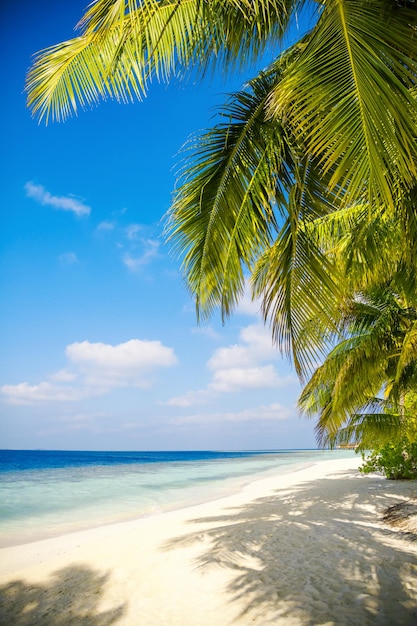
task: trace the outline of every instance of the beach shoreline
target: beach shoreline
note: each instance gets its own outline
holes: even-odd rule
[[[361,458],[326,460],[272,477],[248,479],[239,492],[214,500],[130,521],[112,524],[0,550],[1,624],[54,626],[86,623],[95,625],[154,626],[283,625],[287,626],[357,624],[414,624],[417,620],[417,545],[383,524],[381,518],[384,508],[413,496],[417,490],[414,483],[389,481],[377,475],[363,476],[357,470]]]
[[[123,464],[123,456],[119,457],[121,464],[117,466],[94,465],[92,474],[84,465],[81,470],[70,467],[52,471],[47,467],[34,475],[26,471],[11,475],[3,474],[6,479],[0,499],[4,498],[5,508],[0,520],[0,549],[33,542],[151,516],[217,500],[240,492],[248,482],[294,472],[308,467],[322,459],[323,451],[297,451],[296,455],[301,452],[305,458],[299,459],[291,451],[282,453],[265,453],[252,457],[250,452],[236,465],[229,459],[215,458],[207,462],[203,459],[191,461],[191,467],[185,462],[164,463],[155,465],[140,462],[132,465]],[[262,462],[248,472],[248,466],[260,458]],[[347,458],[331,451],[332,458]]]

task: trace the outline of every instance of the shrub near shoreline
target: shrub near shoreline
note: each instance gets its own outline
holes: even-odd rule
[[[387,443],[373,450],[367,458],[363,452],[362,457],[364,464],[359,469],[362,473],[367,474],[375,472],[381,472],[389,479],[417,479],[417,442],[410,442],[406,437],[396,443]]]

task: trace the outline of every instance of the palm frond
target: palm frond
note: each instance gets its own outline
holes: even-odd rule
[[[332,434],[322,431],[316,431],[320,442],[322,446],[327,446],[334,447],[338,445],[356,444],[359,450],[367,450],[375,448],[376,445],[382,445],[399,438],[404,432],[404,426],[399,414],[386,412],[381,410],[389,411],[385,404],[379,398],[371,399],[366,408],[368,412],[354,415],[349,419],[347,425]]]
[[[369,292],[373,289],[390,284],[395,291],[405,300],[415,301],[415,276],[417,269],[417,251],[415,239],[417,225],[414,207],[409,196],[399,203],[395,213],[376,207],[370,208],[368,204],[357,204],[344,208],[340,208],[310,223],[306,226],[321,243],[327,254],[336,262],[340,274],[344,276],[344,283],[352,293]]]
[[[292,220],[288,217],[275,242],[260,258],[255,267],[252,280],[255,296],[262,298],[262,312],[264,319],[270,321],[274,341],[287,355],[292,357],[298,375],[302,378],[316,366],[317,359],[323,356],[327,343],[336,333],[335,313],[340,295],[335,267],[301,226],[293,227]],[[293,216],[297,214],[293,206],[294,212]]]
[[[243,267],[251,268],[254,262],[270,243],[277,226],[276,214],[284,204],[288,187],[291,183],[292,156],[290,143],[282,125],[265,121],[265,102],[277,77],[276,71],[260,75],[249,84],[250,89],[235,94],[221,111],[221,115],[226,121],[196,139],[189,147],[190,156],[185,162],[185,176],[181,179],[167,221],[166,234],[175,251],[182,259],[182,267],[189,289],[195,296],[199,315],[208,316],[219,306],[223,317],[229,316],[244,288]]]
[[[292,66],[283,82],[278,86],[270,100],[270,113],[281,118],[284,112],[290,117],[296,131],[302,138],[308,153],[316,157],[325,172],[334,170],[329,185],[349,205],[366,201],[370,207],[383,205],[393,209],[404,190],[414,186],[417,172],[417,150],[416,135],[417,101],[411,89],[415,88],[417,73],[417,41],[414,9],[390,1],[330,0],[325,3],[319,20],[297,63]]]
[[[368,443],[373,436],[381,438],[384,432],[388,438],[392,435],[390,428],[395,426],[399,428],[398,420],[405,420],[404,398],[417,384],[416,308],[407,306],[395,290],[395,286],[388,281],[388,285],[379,285],[358,297],[346,303],[338,323],[339,331],[345,338],[336,345],[310,379],[299,397],[299,409],[307,416],[318,415],[316,431],[319,442],[334,445],[336,441],[343,444],[355,438],[364,445],[366,433]],[[396,415],[394,422],[389,422],[389,415]],[[376,397],[383,389],[384,399]]]
[[[417,312],[415,308],[411,308],[405,312],[409,320],[408,328],[405,332],[405,336],[402,343],[397,364],[397,368],[395,380],[400,389],[410,386],[410,380],[414,380],[414,386],[417,386]]]
[[[210,67],[220,66],[231,71],[238,65],[243,66],[260,55],[269,41],[278,41],[285,31],[294,10],[304,0],[212,0],[208,2],[201,0],[95,0],[79,23],[80,37],[47,48],[38,53],[27,78],[28,105],[40,119],[64,120],[79,107],[91,106],[108,97],[123,101],[143,97],[153,76],[163,81],[183,73],[193,67],[203,73]]]
[[[378,358],[369,358],[372,347],[372,339],[363,336],[342,340],[327,357],[322,365],[318,367],[300,394],[298,405],[302,413],[308,416],[319,415],[317,426],[318,432],[326,432],[334,436],[350,416],[355,413],[368,402],[370,396],[376,396],[385,381],[385,360],[383,355]]]

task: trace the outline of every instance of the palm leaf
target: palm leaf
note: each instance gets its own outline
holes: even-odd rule
[[[394,407],[378,398],[372,398],[364,408],[367,412],[353,415],[348,421],[346,425],[333,434],[322,431],[317,431],[318,438],[322,446],[326,446],[335,447],[336,445],[357,444],[359,450],[367,450],[375,448],[376,445],[382,445],[399,438],[404,433],[404,427],[399,413],[390,413]]]
[[[61,120],[76,112],[78,107],[92,106],[108,96],[124,102],[143,97],[153,75],[160,80],[167,80],[193,67],[204,73],[208,67],[219,66],[233,70],[236,65],[246,65],[249,61],[259,57],[268,41],[278,41],[285,31],[293,11],[302,2],[298,0],[273,0],[252,2],[248,0],[212,0],[208,2],[201,0],[95,0],[79,23],[80,37],[49,47],[37,54],[27,79],[28,104],[39,118]]]
[[[278,75],[274,70],[267,74],[262,73],[250,83],[249,90],[236,93],[221,111],[221,116],[227,120],[196,139],[189,147],[190,154],[185,163],[186,176],[182,178],[168,217],[166,232],[175,252],[181,256],[184,274],[190,290],[195,296],[199,315],[208,316],[219,306],[224,317],[230,314],[244,289],[244,266],[251,268],[254,262],[270,243],[277,226],[276,212],[285,205],[287,190],[291,182],[292,157],[290,144],[283,128],[276,122],[272,123],[265,121],[265,102]]]
[[[337,344],[307,383],[299,398],[299,409],[308,416],[318,415],[316,431],[320,443],[341,441],[347,437],[362,440],[366,431],[371,438],[377,427],[383,429],[385,422],[373,417],[375,424],[367,430],[368,414],[380,414],[382,405],[387,414],[392,414],[392,406],[396,407],[394,413],[400,415],[399,407],[405,394],[417,384],[416,315],[414,307],[406,307],[393,286],[380,285],[346,304],[339,322],[339,332],[346,337]],[[374,400],[382,388],[385,392],[385,399]],[[390,431],[386,428],[387,437]]]
[[[316,157],[324,171],[333,171],[329,186],[340,195],[348,205],[366,200],[370,206],[384,205],[393,209],[404,190],[414,185],[417,171],[416,125],[417,101],[411,90],[415,87],[417,72],[417,39],[415,27],[415,10],[386,0],[330,0],[325,3],[319,21],[297,63],[292,66],[282,84],[277,87],[270,101],[270,113],[281,118],[284,112],[290,116],[297,133],[301,136],[308,152]]]
[[[335,336],[336,330],[335,320],[338,315],[337,310],[341,295],[339,282],[340,276],[329,246],[333,245],[332,238],[322,232],[317,226],[336,212],[337,204],[335,197],[328,192],[328,175],[323,174],[315,161],[304,156],[302,147],[298,146],[294,151],[295,156],[291,184],[285,203],[285,213],[287,217],[274,244],[265,251],[255,267],[252,279],[255,296],[262,299],[262,311],[265,321],[270,321],[274,340],[287,355],[292,357],[298,375],[302,378],[315,367],[318,358],[322,358]]]
[[[287,219],[275,243],[259,259],[253,275],[254,296],[262,298],[262,313],[265,320],[270,320],[274,342],[288,355],[292,357],[297,373],[301,378],[315,366],[318,358],[323,356],[327,342],[333,337],[336,330],[334,320],[338,299],[340,295],[334,266],[302,227],[292,228],[291,219]]]
[[[408,328],[402,343],[397,365],[396,379],[395,379],[400,388],[405,386],[405,382],[409,386],[409,378],[416,378],[417,344],[417,314],[416,310],[413,306],[405,312],[409,320]]]
[[[380,358],[369,358],[370,353],[373,343],[370,337],[361,336],[341,341],[325,360],[322,366],[317,369],[304,388],[299,399],[299,409],[306,415],[318,414],[317,432],[329,432],[333,437],[350,416],[360,410],[368,401],[370,396],[375,396],[385,381],[385,355],[380,354]]]

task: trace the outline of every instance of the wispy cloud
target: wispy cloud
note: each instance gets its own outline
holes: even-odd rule
[[[75,380],[77,376],[74,372],[70,372],[70,371],[66,369],[62,369],[50,375],[50,379],[57,382],[71,382]]]
[[[169,406],[175,406],[184,407],[200,405],[206,404],[209,398],[210,394],[209,390],[198,390],[196,391],[190,391],[183,395],[171,398],[166,404]]]
[[[116,228],[116,223],[112,221],[104,220],[97,225],[96,231],[101,232],[105,232],[112,231]]]
[[[66,415],[54,416],[53,421],[45,427],[40,429],[37,434],[41,436],[59,435],[63,437],[70,432],[78,432],[101,433],[110,431],[109,421],[113,419],[113,415],[102,412],[90,412],[88,413],[70,413]]]
[[[89,215],[91,211],[90,207],[79,200],[71,196],[54,196],[41,185],[37,185],[30,181],[25,184],[26,195],[43,205],[51,206],[56,209],[72,212],[78,216]]]
[[[126,234],[127,238],[131,240],[135,240],[138,239],[138,233],[142,230],[142,226],[139,224],[130,224],[126,229]]]
[[[52,402],[72,402],[80,400],[88,396],[95,395],[99,395],[104,392],[96,389],[94,394],[91,390],[70,386],[65,386],[45,381],[35,385],[31,385],[26,382],[23,382],[16,385],[4,385],[0,388],[0,392],[8,403],[18,405],[31,405],[42,404]]]
[[[259,422],[263,420],[268,421],[279,421],[288,419],[294,415],[294,410],[283,406],[277,403],[267,405],[262,405],[256,408],[233,412],[217,412],[204,414],[202,413],[174,418],[169,423],[176,425],[207,424],[233,422],[235,423],[253,421]]]
[[[190,330],[192,334],[204,335],[210,338],[215,339],[219,339],[220,335],[211,327],[213,326],[197,326],[199,327],[194,327]]]
[[[64,253],[59,256],[59,261],[64,264],[69,265],[78,263],[79,261],[78,257],[77,257],[76,253],[72,252],[66,252],[68,253]]]
[[[48,380],[34,385],[24,382],[14,385],[2,385],[0,392],[8,403],[32,405],[53,402],[73,402],[84,398],[102,395],[118,387],[128,387],[145,388],[151,386],[153,374],[157,369],[171,367],[178,362],[173,349],[163,345],[160,341],[132,340],[115,345],[101,343],[79,342],[68,345],[65,352],[69,362],[68,367],[51,375]]]
[[[147,265],[154,259],[158,256],[159,248],[159,242],[151,239],[148,239],[142,242],[143,246],[143,251],[139,254],[126,253],[122,258],[123,263],[132,271],[138,271],[143,267]]]

